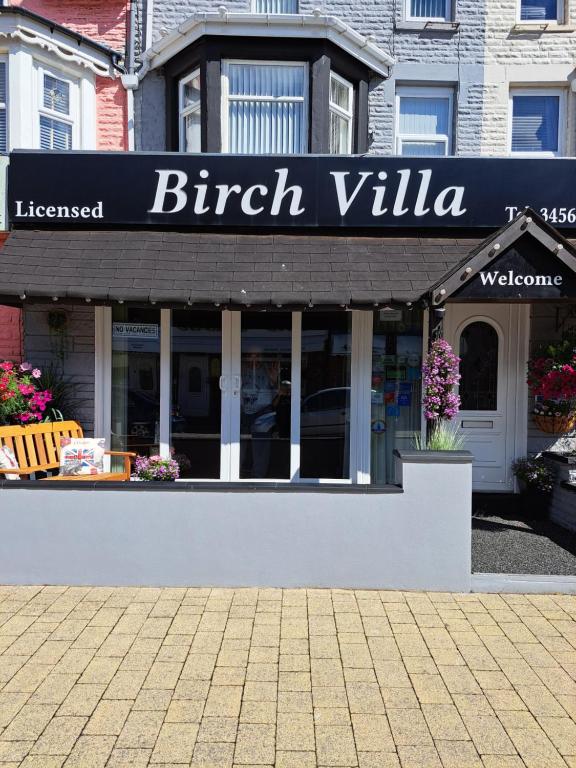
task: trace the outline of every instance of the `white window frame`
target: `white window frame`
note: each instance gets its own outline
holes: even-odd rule
[[[6,153],[10,151],[9,118],[9,112],[8,108],[9,100],[9,60],[7,54],[0,54],[0,63],[5,64],[5,88],[6,98],[5,102],[0,102],[0,110],[4,110],[5,116],[6,146],[2,151]]]
[[[201,78],[200,67],[196,67],[192,72],[179,80],[178,89],[178,108],[179,130],[179,152],[186,152],[185,141],[185,118],[190,114],[198,112],[202,120],[202,107],[201,102],[201,97],[198,104],[187,108],[183,108],[183,98],[184,86],[196,77],[200,78],[200,86],[202,89],[202,82]],[[200,147],[200,152],[202,151]]]
[[[222,153],[230,152],[229,145],[229,101],[245,101],[279,103],[283,102],[290,103],[303,102],[303,123],[305,133],[302,143],[304,147],[304,152],[307,152],[308,140],[309,80],[307,63],[302,61],[262,60],[240,59],[228,59],[222,61],[221,90],[221,131]],[[229,69],[230,65],[291,66],[301,66],[304,71],[304,93],[302,97],[281,97],[277,98],[256,96],[229,96]]]
[[[533,88],[511,87],[509,95],[508,136],[507,144],[509,155],[516,157],[540,157],[544,158],[559,157],[565,155],[566,137],[566,90],[562,88]],[[559,97],[558,131],[558,151],[527,152],[517,152],[512,150],[513,118],[513,100],[514,96],[555,96]]]
[[[437,143],[444,142],[445,148],[445,156],[453,155],[454,115],[454,89],[449,87],[405,86],[398,86],[396,92],[395,141],[396,155],[402,155],[402,142],[420,142]],[[401,102],[402,97],[425,98],[448,98],[449,102],[448,127],[449,134],[402,134],[400,130]]]
[[[37,148],[41,149],[40,142],[41,138],[40,119],[44,116],[71,126],[71,150],[80,149],[79,102],[79,81],[62,70],[51,68],[42,63],[36,62],[36,95],[35,144]],[[69,114],[67,115],[45,107],[43,102],[44,76],[49,76],[67,83],[69,87]]]
[[[451,20],[452,16],[452,0],[444,0],[444,4],[445,12],[444,16],[418,16],[412,15],[412,0],[405,0],[405,4],[404,8],[405,12],[405,20],[409,21],[422,22],[430,21],[441,22],[447,22]]]
[[[299,13],[299,0],[296,0],[296,9],[293,11],[288,13],[284,13],[269,11],[256,11],[257,0],[251,0],[250,8],[252,13],[262,14],[277,15],[293,15]]]
[[[291,426],[290,477],[275,479],[240,478],[240,410],[241,376],[241,313],[225,310],[222,313],[221,425],[220,478],[195,479],[194,481],[211,483],[236,482],[255,484],[270,483],[313,485],[330,484],[337,485],[370,484],[371,406],[370,402],[371,380],[373,311],[369,310],[352,310],[351,336],[352,344],[350,375],[350,412],[349,477],[345,479],[337,478],[300,478],[301,352],[302,312],[292,311],[291,388]],[[108,308],[96,308],[95,400],[94,420],[96,431],[110,443],[111,432],[112,384],[112,311]],[[162,308],[160,324],[160,384],[159,453],[166,458],[170,457],[172,321],[172,310]]]
[[[332,70],[330,72],[329,95],[329,115],[333,113],[347,121],[349,125],[348,138],[348,145],[344,154],[352,154],[354,124],[353,120],[354,116],[354,89],[353,84]],[[330,100],[331,90],[330,86],[332,78],[343,86],[349,91],[349,110],[345,110]],[[333,154],[342,154],[340,153],[330,153]]]
[[[563,24],[566,10],[565,4],[565,0],[556,0],[556,18],[552,19],[522,19],[522,0],[517,1],[516,23],[522,25],[534,25],[538,26],[554,24],[555,25],[559,25]]]

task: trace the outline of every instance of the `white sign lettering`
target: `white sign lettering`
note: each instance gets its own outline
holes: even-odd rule
[[[277,176],[276,183],[270,187],[263,184],[255,184],[245,188],[240,184],[217,184],[211,187],[209,170],[203,169],[198,172],[200,183],[192,184],[189,191],[189,174],[178,169],[156,169],[157,181],[153,205],[148,212],[154,214],[177,214],[190,204],[196,216],[214,213],[219,216],[225,215],[229,201],[239,194],[241,212],[247,216],[271,215],[278,216],[287,212],[292,217],[297,217],[306,212],[302,202],[304,190],[299,184],[289,185],[289,168],[278,168],[273,171]],[[464,206],[465,186],[448,186],[436,194],[429,192],[434,177],[431,169],[418,170],[415,174],[407,168],[396,171],[396,178],[391,179],[386,172],[360,171],[353,173],[349,171],[330,171],[340,217],[344,216],[353,208],[368,180],[372,178],[377,182],[395,181],[388,193],[387,184],[379,183],[372,186],[372,217],[378,217],[388,213],[387,196],[391,198],[392,214],[396,219],[411,214],[416,217],[426,216],[432,209],[436,217],[460,218],[468,211]],[[415,199],[410,208],[407,199]]]
[[[81,206],[77,205],[69,206],[59,206],[36,204],[32,199],[27,203],[21,200],[15,200],[16,212],[16,217],[21,218],[29,218],[70,219],[101,219],[104,217],[103,208],[103,202],[99,201],[93,206]]]
[[[554,286],[558,287],[562,286],[563,277],[559,275],[554,276],[548,275],[515,275],[512,270],[501,274],[499,270],[491,272],[480,272],[480,278],[483,286],[492,286],[496,285],[503,286]]]

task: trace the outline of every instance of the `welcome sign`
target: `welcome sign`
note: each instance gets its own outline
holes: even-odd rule
[[[280,156],[192,155],[181,153],[20,152],[10,155],[8,198],[10,222],[17,226],[73,227],[238,228],[431,228],[497,228],[509,221],[526,206],[530,206],[560,229],[576,228],[576,159],[416,158],[376,156]]]
[[[479,271],[476,275],[451,297],[451,300],[535,300],[539,299],[558,300],[576,297],[576,274],[558,258],[552,254],[527,234],[500,257],[494,260],[490,265]]]

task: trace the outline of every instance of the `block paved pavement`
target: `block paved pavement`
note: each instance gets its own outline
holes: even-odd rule
[[[94,768],[199,766],[206,768],[333,768],[576,768],[576,596],[498,595],[335,590],[25,587],[0,587],[0,768]]]

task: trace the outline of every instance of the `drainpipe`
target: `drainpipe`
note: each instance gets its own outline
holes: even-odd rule
[[[128,147],[129,151],[133,151],[135,147],[134,144],[134,91],[138,86],[138,77],[135,73],[135,54],[136,0],[128,0],[128,24],[126,46],[126,74],[121,76],[122,83],[127,92],[127,115]]]

